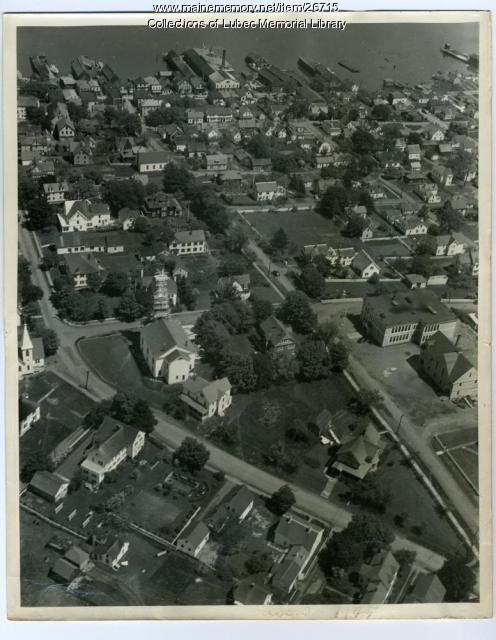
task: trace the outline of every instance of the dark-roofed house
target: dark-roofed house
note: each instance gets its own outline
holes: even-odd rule
[[[274,564],[271,570],[271,582],[273,587],[281,592],[290,593],[295,589],[297,581],[305,577],[305,571],[322,540],[323,530],[298,521],[289,516],[285,516],[280,519],[274,532],[274,544],[278,547],[287,551],[281,563]]]
[[[405,293],[397,291],[392,294],[385,294],[377,296],[369,296],[364,299],[361,314],[361,321],[367,332],[377,343],[383,347],[412,341],[421,345],[439,330],[452,340],[457,330],[458,323],[455,315],[445,306],[434,292],[428,289],[415,289]]]
[[[79,254],[65,254],[63,258],[65,265],[65,270],[72,279],[73,283],[75,289],[80,289],[88,287],[88,276],[91,274],[95,274],[99,275],[103,278],[105,270],[93,254]]]
[[[373,424],[370,422],[362,432],[356,434],[352,433],[343,438],[342,443],[338,450],[335,458],[332,464],[332,468],[337,471],[348,475],[358,479],[363,479],[369,472],[377,469],[382,448],[380,444],[380,436],[377,430]]]
[[[201,229],[196,230],[182,231],[175,232],[173,241],[169,245],[169,250],[177,255],[194,255],[206,253],[208,249],[204,231]]]
[[[254,495],[246,486],[242,485],[238,487],[225,505],[226,510],[230,517],[234,518],[239,522],[241,522],[248,516],[252,509],[254,504]]]
[[[99,428],[99,433],[106,436],[104,440],[93,448],[80,466],[86,486],[91,489],[98,488],[105,478],[105,474],[116,469],[128,457],[134,459],[142,449],[145,443],[145,433],[132,427],[106,416]]]
[[[477,377],[477,370],[464,354],[460,352],[457,348],[444,334],[439,331],[423,344],[420,356],[420,363],[423,371],[443,393],[447,394],[451,400],[467,397],[476,398],[478,392]]]
[[[61,584],[69,591],[76,586],[80,573],[76,566],[63,558],[57,558],[54,564],[49,571],[49,575],[52,579]]]
[[[156,193],[145,197],[144,202],[144,210],[145,214],[154,217],[174,217],[181,216],[183,212],[181,206],[175,197],[160,191]]]
[[[44,183],[43,188],[44,194],[46,199],[49,204],[55,204],[60,203],[65,201],[65,194],[69,189],[67,182],[56,182],[52,183]]]
[[[403,601],[405,603],[443,603],[446,592],[446,589],[436,574],[419,574],[413,586],[412,590],[408,592]]]
[[[296,344],[289,331],[275,316],[271,315],[260,324],[260,329],[267,348],[276,352],[287,352],[294,353],[296,346]]]
[[[90,557],[114,569],[119,568],[119,563],[129,550],[129,542],[124,540],[119,537],[115,538],[109,535],[105,538],[95,540],[93,550]]]
[[[359,571],[360,575],[367,580],[367,584],[364,594],[361,600],[361,604],[383,604],[387,602],[396,581],[399,570],[399,564],[390,550],[386,550],[375,555],[369,563],[363,563]]]
[[[250,296],[251,292],[250,285],[250,278],[249,274],[242,274],[240,275],[236,275],[218,278],[217,287],[217,292],[221,295],[233,295],[242,299],[243,300],[247,300]]]
[[[194,416],[202,421],[215,415],[223,416],[232,403],[231,390],[231,385],[227,377],[215,380],[210,382],[200,377],[186,379],[183,387],[183,391],[180,398]]]
[[[200,522],[189,525],[178,537],[175,542],[177,548],[192,557],[196,558],[199,554],[209,539],[210,533],[208,528],[204,522],[200,520]]]
[[[60,474],[44,470],[36,472],[29,483],[29,487],[31,491],[41,496],[51,502],[58,502],[64,498],[67,494],[69,486],[69,479]]]
[[[272,599],[272,595],[265,585],[262,585],[255,582],[251,578],[247,578],[241,581],[233,588],[233,601],[235,605],[266,605],[271,604]]]
[[[111,227],[112,221],[109,207],[105,202],[86,199],[83,200],[67,200],[64,204],[65,209],[63,213],[57,213],[58,220],[62,233],[77,231],[86,231],[98,228]]]
[[[140,333],[140,346],[144,357],[154,377],[162,377],[168,384],[172,384],[185,381],[192,374],[197,357],[197,348],[188,337],[180,323],[176,320],[168,318],[160,318],[144,326]]]
[[[367,252],[364,249],[355,255],[352,261],[351,265],[353,269],[359,276],[360,278],[369,279],[372,275],[380,273],[380,268]]]
[[[138,218],[144,216],[140,210],[127,207],[121,208],[118,213],[118,220],[120,225],[124,231],[126,231],[132,228],[134,223]]]
[[[140,151],[137,155],[137,166],[139,173],[146,173],[163,171],[168,163],[170,162],[170,156],[168,152],[162,151]]]
[[[74,544],[69,549],[64,556],[65,560],[71,563],[75,566],[81,571],[85,571],[89,568],[91,564],[90,559],[90,554],[79,546]]]

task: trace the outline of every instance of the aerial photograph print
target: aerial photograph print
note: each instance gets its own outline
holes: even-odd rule
[[[481,574],[490,567],[490,369],[478,346],[491,328],[477,281],[489,273],[490,204],[481,206],[489,169],[479,166],[479,117],[491,61],[481,55],[482,17],[477,11],[463,17],[414,20],[352,21],[342,27],[270,23],[254,28],[164,28],[155,14],[130,17],[128,23],[62,23],[61,17],[16,24],[11,65],[11,112],[12,218],[10,247],[18,283],[9,306],[13,361],[5,375],[13,400],[9,434],[12,534],[15,617],[78,618],[157,607],[178,617],[212,607],[220,618],[304,614],[324,618],[370,610],[384,617],[462,616],[489,601],[491,588]],[[479,248],[479,201],[483,234]]]

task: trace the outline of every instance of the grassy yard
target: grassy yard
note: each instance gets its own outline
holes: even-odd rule
[[[155,406],[162,407],[169,397],[177,393],[177,387],[172,386],[151,378],[140,352],[138,334],[134,331],[107,336],[84,339],[78,343],[79,351],[90,367],[98,373],[101,378],[117,389],[137,395],[144,398]]]
[[[299,248],[307,244],[326,243],[341,243],[342,239],[340,231],[332,222],[312,211],[306,212],[281,212],[277,213],[257,212],[243,214],[255,228],[265,239],[269,239],[282,226],[289,238],[290,242],[296,244]]]
[[[345,379],[340,374],[333,374],[329,379],[308,383],[297,383],[274,387],[266,391],[235,396],[233,406],[226,419],[226,424],[233,433],[235,442],[227,443],[219,440],[215,432],[218,422],[214,421],[200,429],[208,429],[208,435],[219,444],[231,450],[238,456],[250,463],[287,478],[308,489],[320,493],[326,484],[324,469],[328,459],[327,448],[320,444],[316,435],[308,430],[308,440],[304,442],[296,442],[288,437],[286,431],[299,420],[304,429],[325,407],[333,413],[345,409],[352,393]],[[297,470],[288,468],[281,462],[284,455],[296,461]],[[277,446],[280,452],[272,463],[268,458]]]

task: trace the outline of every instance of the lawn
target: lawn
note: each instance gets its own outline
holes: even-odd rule
[[[474,495],[478,495],[478,430],[475,428],[461,428],[433,437],[433,447],[436,452],[444,451],[440,457],[444,464],[458,477],[471,488]]]
[[[260,234],[265,239],[269,239],[281,226],[288,236],[290,241],[300,247],[308,244],[327,243],[337,243],[342,244],[343,240],[339,229],[330,221],[312,211],[306,212],[283,212],[273,213],[256,212],[243,214]]]
[[[287,428],[299,420],[304,429],[324,408],[329,409],[333,414],[345,408],[349,400],[352,396],[352,392],[345,379],[339,374],[332,374],[328,379],[309,383],[298,383],[273,387],[267,391],[235,396],[233,406],[226,419],[234,433],[235,442],[227,445],[223,441],[218,441],[221,446],[225,446],[238,456],[250,463],[287,478],[314,492],[320,493],[326,484],[326,478],[323,472],[328,459],[326,447],[320,445],[316,435],[308,430],[308,442],[296,442],[288,438],[286,434]],[[282,460],[285,455],[296,461],[297,470],[286,467]],[[217,422],[213,421],[206,427],[210,430],[210,436],[218,442],[215,433]],[[275,447],[280,447],[280,454],[275,454],[273,463],[267,457]]]
[[[147,369],[140,352],[138,334],[134,332],[126,332],[125,335],[120,333],[107,336],[84,339],[78,342],[79,351],[90,367],[97,372],[99,376],[109,384],[119,390],[134,394],[144,398],[153,405],[162,408],[169,396],[176,394],[178,390],[177,386],[167,385],[159,380],[152,379]]]
[[[174,494],[167,497],[158,492],[153,492],[150,490],[140,490],[127,501],[122,514],[133,521],[141,524],[151,531],[159,531],[164,528],[168,528],[191,508],[190,502]]]

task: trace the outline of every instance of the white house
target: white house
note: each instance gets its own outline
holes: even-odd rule
[[[56,204],[61,203],[65,201],[65,194],[69,189],[67,182],[56,182],[52,183],[47,183],[43,184],[44,195],[46,199],[49,204]]]
[[[106,474],[116,469],[127,458],[135,459],[145,444],[145,433],[131,426],[126,425],[106,415],[98,432],[109,433],[108,437],[94,448],[80,465],[86,487],[93,489],[98,488],[103,481]]]
[[[177,255],[194,255],[207,253],[208,249],[205,234],[203,230],[191,230],[187,231],[179,231],[175,233],[173,241],[169,245],[169,251]]]
[[[149,151],[143,152],[139,151],[137,155],[137,166],[139,173],[146,173],[163,171],[168,163],[170,162],[170,157],[167,152],[159,151]]]
[[[26,398],[21,397],[19,400],[19,436],[21,437],[31,428],[33,424],[40,420],[41,415],[40,410],[40,405]]]
[[[64,204],[65,209],[64,213],[58,213],[57,216],[62,233],[78,231],[87,231],[99,228],[110,227],[112,223],[112,219],[108,205],[100,201],[92,201],[88,199],[82,200],[67,200]]]
[[[209,539],[210,533],[206,524],[202,521],[189,526],[182,532],[180,534],[175,543],[177,548],[192,557],[196,558],[199,554]]]
[[[231,385],[227,377],[210,382],[200,377],[192,378],[186,380],[183,386],[183,391],[180,398],[187,406],[193,415],[202,421],[215,415],[223,416],[232,403],[231,390]]]
[[[362,250],[356,254],[352,261],[351,265],[355,272],[362,278],[367,279],[371,277],[372,275],[380,273],[380,269],[375,262],[366,251]]]
[[[168,318],[159,318],[143,327],[140,334],[140,346],[144,357],[154,377],[162,377],[168,384],[172,384],[185,381],[191,374],[194,368],[197,357],[197,348],[191,341],[178,321]]]
[[[250,278],[249,274],[240,274],[242,275],[237,275],[219,278],[217,285],[217,293],[222,294],[228,292],[235,296],[239,297],[243,300],[247,300],[250,296],[251,293]]]
[[[259,182],[255,183],[254,188],[254,196],[257,201],[269,201],[273,199],[279,195],[283,194],[284,190],[277,185],[278,182],[272,181],[270,182]]]

